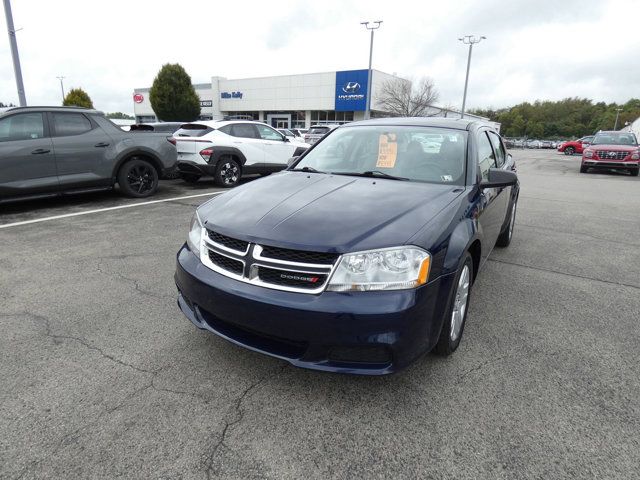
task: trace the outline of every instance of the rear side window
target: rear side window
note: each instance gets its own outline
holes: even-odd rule
[[[0,142],[22,140],[36,139],[44,137],[44,125],[42,113],[26,113],[9,116],[0,120]]]
[[[224,127],[223,131],[235,137],[244,138],[256,139],[260,138],[256,129],[254,125],[250,124],[231,124]]]
[[[201,124],[185,124],[177,130],[174,134],[175,137],[200,137],[205,135],[213,131],[214,129],[205,125]]]
[[[496,161],[497,167],[501,167],[504,165],[506,157],[506,153],[503,145],[498,135],[494,132],[488,132],[488,134],[494,149],[496,157]]]
[[[83,114],[77,113],[53,113],[53,119],[54,129],[57,136],[67,136],[78,135],[92,130],[92,124]]]

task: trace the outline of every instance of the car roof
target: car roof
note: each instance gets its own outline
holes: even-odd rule
[[[67,112],[74,111],[92,114],[96,114],[105,115],[102,111],[82,107],[70,106],[27,106],[23,107],[10,107],[2,113],[13,113],[23,111],[32,111],[63,112]]]
[[[446,128],[462,130],[469,130],[472,125],[484,126],[494,128],[490,123],[482,122],[475,119],[448,118],[442,117],[392,117],[390,118],[378,118],[367,120],[353,122],[343,125],[343,127],[360,126],[420,126]]]

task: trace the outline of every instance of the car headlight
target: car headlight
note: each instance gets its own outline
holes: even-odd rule
[[[589,150],[585,150],[584,153],[585,158],[593,158],[593,151]]]
[[[340,292],[353,291],[396,290],[414,288],[427,283],[431,258],[429,253],[417,247],[398,247],[347,254],[343,255],[327,287],[327,291],[336,291]]]
[[[191,220],[190,227],[187,239],[187,244],[189,249],[200,259],[201,254],[202,238],[204,231],[204,229],[198,215],[197,210],[193,216]]]

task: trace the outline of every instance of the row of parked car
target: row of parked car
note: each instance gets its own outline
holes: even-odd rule
[[[505,142],[509,148],[521,148],[544,149],[554,149],[558,147],[562,142],[562,140],[549,140],[527,139],[505,138]]]

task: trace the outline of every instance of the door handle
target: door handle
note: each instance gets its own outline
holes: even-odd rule
[[[99,148],[108,147],[110,145],[109,143],[101,142],[97,144],[93,147]]]
[[[50,150],[48,149],[44,149],[40,148],[32,151],[31,154],[45,154],[50,153]]]

